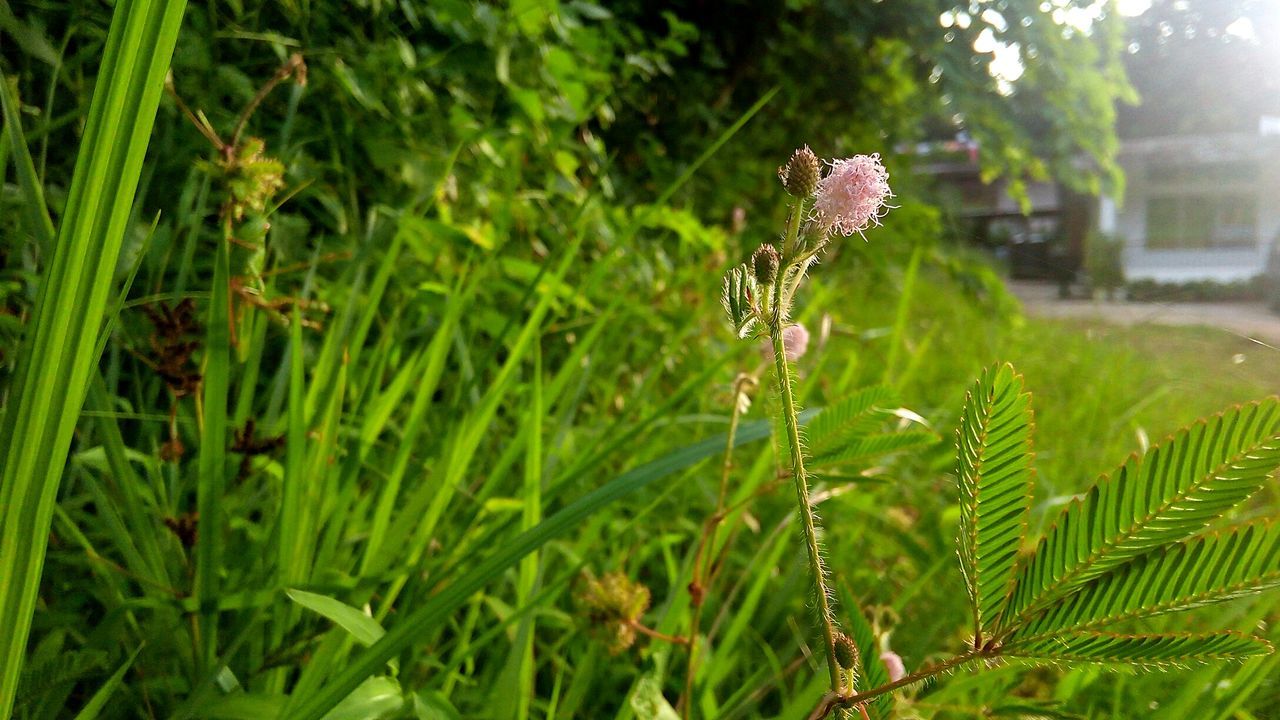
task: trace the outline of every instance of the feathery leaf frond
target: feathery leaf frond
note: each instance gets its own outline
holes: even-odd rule
[[[880,657],[880,646],[871,624],[866,618],[857,604],[852,604],[849,616],[849,635],[858,649],[860,664],[855,680],[855,689],[868,690],[889,684],[890,680],[886,667]],[[864,706],[871,720],[889,720],[892,716],[892,698],[890,694],[885,694],[871,700]]]
[[[806,433],[811,454],[815,456],[829,452],[849,438],[871,432],[883,421],[883,408],[895,405],[892,389],[883,385],[875,385],[860,389],[852,395],[822,409],[806,426]]]
[[[1021,378],[1009,364],[989,367],[967,395],[958,435],[957,474],[960,490],[960,534],[958,539],[960,563],[972,604],[975,624],[975,647],[980,646],[1002,611],[1012,591],[1014,563],[1026,532],[1030,505],[1033,470],[1030,438],[1032,419],[1029,394],[1024,392]]]
[[[877,433],[853,438],[840,448],[814,458],[815,465],[830,465],[854,462],[903,450],[930,446],[938,441],[938,437],[929,431],[919,430],[907,430],[898,432]]]
[[[807,426],[806,431],[809,454],[816,465],[829,465],[855,462],[897,451],[928,446],[937,441],[937,435],[930,430],[924,429],[923,420],[914,413],[899,407],[891,389],[878,385],[861,389],[853,395],[821,410]]]
[[[1086,583],[1162,545],[1190,537],[1255,492],[1280,464],[1280,401],[1272,398],[1234,408],[1182,431],[1144,455],[1132,457],[1113,477],[1100,480],[1083,498],[1070,504],[1040,543],[1031,559],[1024,563],[1003,626],[1014,627]]]
[[[1134,635],[1093,632],[1069,633],[1013,642],[1001,648],[1001,655],[1038,660],[1111,664],[1128,664],[1154,668],[1220,660],[1244,659],[1252,656],[1268,654],[1274,650],[1267,641],[1246,634],[1234,632]]]
[[[1037,636],[1066,628],[1076,630],[1103,626],[1126,620],[1178,611],[1244,596],[1280,584],[1280,523],[1267,521],[1245,525],[1227,532],[1202,536],[1158,550],[1095,580],[1062,603],[1048,609],[1029,624],[1016,630],[1013,637]]]

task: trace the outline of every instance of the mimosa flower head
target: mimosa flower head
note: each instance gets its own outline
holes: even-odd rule
[[[872,225],[879,225],[879,219],[887,209],[886,202],[892,195],[888,182],[888,173],[880,161],[879,154],[855,156],[831,162],[831,171],[818,182],[814,207],[815,220],[831,232],[837,232],[845,236],[860,233]]]

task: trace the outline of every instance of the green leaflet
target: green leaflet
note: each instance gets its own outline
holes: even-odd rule
[[[960,532],[958,542],[961,567],[973,608],[975,647],[980,646],[1002,611],[1012,591],[1014,563],[1026,532],[1030,503],[1033,472],[1030,435],[1032,422],[1029,393],[1024,393],[1022,381],[1009,364],[988,368],[967,395],[958,433],[957,474],[960,491]]]
[[[848,616],[850,630],[849,634],[859,652],[859,665],[854,687],[860,691],[870,690],[888,684],[890,680],[886,667],[880,657],[880,646],[871,624],[864,615],[858,603],[845,603],[851,610]],[[884,694],[868,702],[865,706],[868,716],[873,720],[887,720],[892,717],[892,694]]]
[[[1206,535],[1153,552],[1092,582],[1062,603],[1048,609],[1029,624],[1014,631],[1014,638],[1037,636],[1063,628],[1080,629],[1097,627],[1131,619],[1178,611],[1247,595],[1280,584],[1280,524],[1268,521],[1246,525],[1221,534]]]
[[[816,465],[825,465],[855,462],[897,451],[927,446],[937,441],[937,435],[921,426],[910,428],[911,419],[919,420],[918,416],[898,408],[891,389],[885,386],[871,386],[860,390],[854,394],[823,409],[815,416],[806,429],[808,452]],[[890,421],[898,423],[899,427],[889,426]]]
[[[1024,565],[1003,625],[1016,626],[1088,582],[1160,546],[1189,537],[1255,492],[1280,464],[1280,402],[1274,398],[1237,407],[1182,431],[1165,443],[1129,460],[1114,477],[1101,479],[1085,496],[1066,507],[1057,523],[1040,542],[1032,559]]]
[[[1130,664],[1151,667],[1173,666],[1217,660],[1238,659],[1271,653],[1273,648],[1264,640],[1236,632],[1134,635],[1091,632],[1069,633],[1011,643],[1002,648],[1001,655],[1041,660]]]
[[[806,443],[812,455],[816,457],[835,450],[850,438],[872,432],[883,420],[883,408],[895,405],[892,390],[883,384],[860,389],[852,395],[834,403],[821,410],[806,427]]]
[[[904,450],[929,446],[937,442],[938,438],[933,432],[922,430],[904,430],[906,431],[874,433],[852,438],[847,443],[836,450],[820,456],[815,456],[813,461],[815,465],[832,465],[856,462]]]

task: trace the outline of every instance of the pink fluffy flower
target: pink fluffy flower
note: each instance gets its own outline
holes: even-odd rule
[[[786,359],[790,362],[795,362],[806,354],[810,338],[810,334],[804,326],[799,324],[793,324],[783,329],[782,336]],[[773,355],[771,342],[767,339],[761,342],[760,349],[761,353],[766,360],[771,360]]]
[[[886,200],[892,195],[888,182],[888,172],[881,163],[879,154],[855,156],[832,161],[830,172],[818,182],[814,207],[815,219],[830,230],[846,236],[861,232],[873,224],[877,225],[886,208]]]

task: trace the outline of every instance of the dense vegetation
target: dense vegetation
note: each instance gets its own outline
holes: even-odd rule
[[[968,608],[954,542],[961,514],[951,437],[973,379],[997,358],[1015,362],[1037,400],[1035,530],[1118,459],[1201,415],[1267,394],[1279,380],[1259,348],[1195,331],[1149,333],[1024,321],[991,267],[951,244],[946,219],[896,148],[962,127],[983,142],[983,169],[1020,179],[1056,176],[1081,188],[1116,183],[1113,103],[1130,95],[1118,62],[1121,32],[1114,18],[1099,17],[1086,33],[1035,2],[762,3],[212,3],[134,2],[0,5],[5,132],[0,138],[6,413],[3,559],[26,572],[3,577],[5,624],[32,621],[29,640],[11,632],[0,692],[18,717],[498,717],[804,717],[827,688],[806,609],[808,581],[791,497],[776,475],[785,447],[768,441],[775,404],[761,347],[735,342],[718,306],[721,273],[775,234],[785,215],[773,169],[806,140],[827,156],[882,151],[900,205],[871,238],[833,246],[797,311],[813,342],[797,366],[800,405],[827,407],[873,385],[921,418],[917,442],[819,471],[815,491],[827,529],[834,592],[867,637],[914,667],[964,647]],[[1133,675],[1008,665],[907,692],[898,709],[924,716],[1227,716],[1277,704],[1275,655],[1181,674]],[[1026,70],[1016,82],[996,77],[973,43],[988,27],[1021,48]],[[1267,635],[1273,605],[1264,598],[1215,607],[1213,625]],[[112,12],[139,16],[131,42],[107,41]],[[1275,515],[1274,482],[1236,520]],[[50,485],[18,462],[47,448]],[[721,457],[735,406],[743,410],[731,464]],[[1200,628],[1204,616],[1155,620],[1158,629]],[[696,615],[701,633],[692,673],[684,643]],[[16,407],[58,408],[18,426]]]

